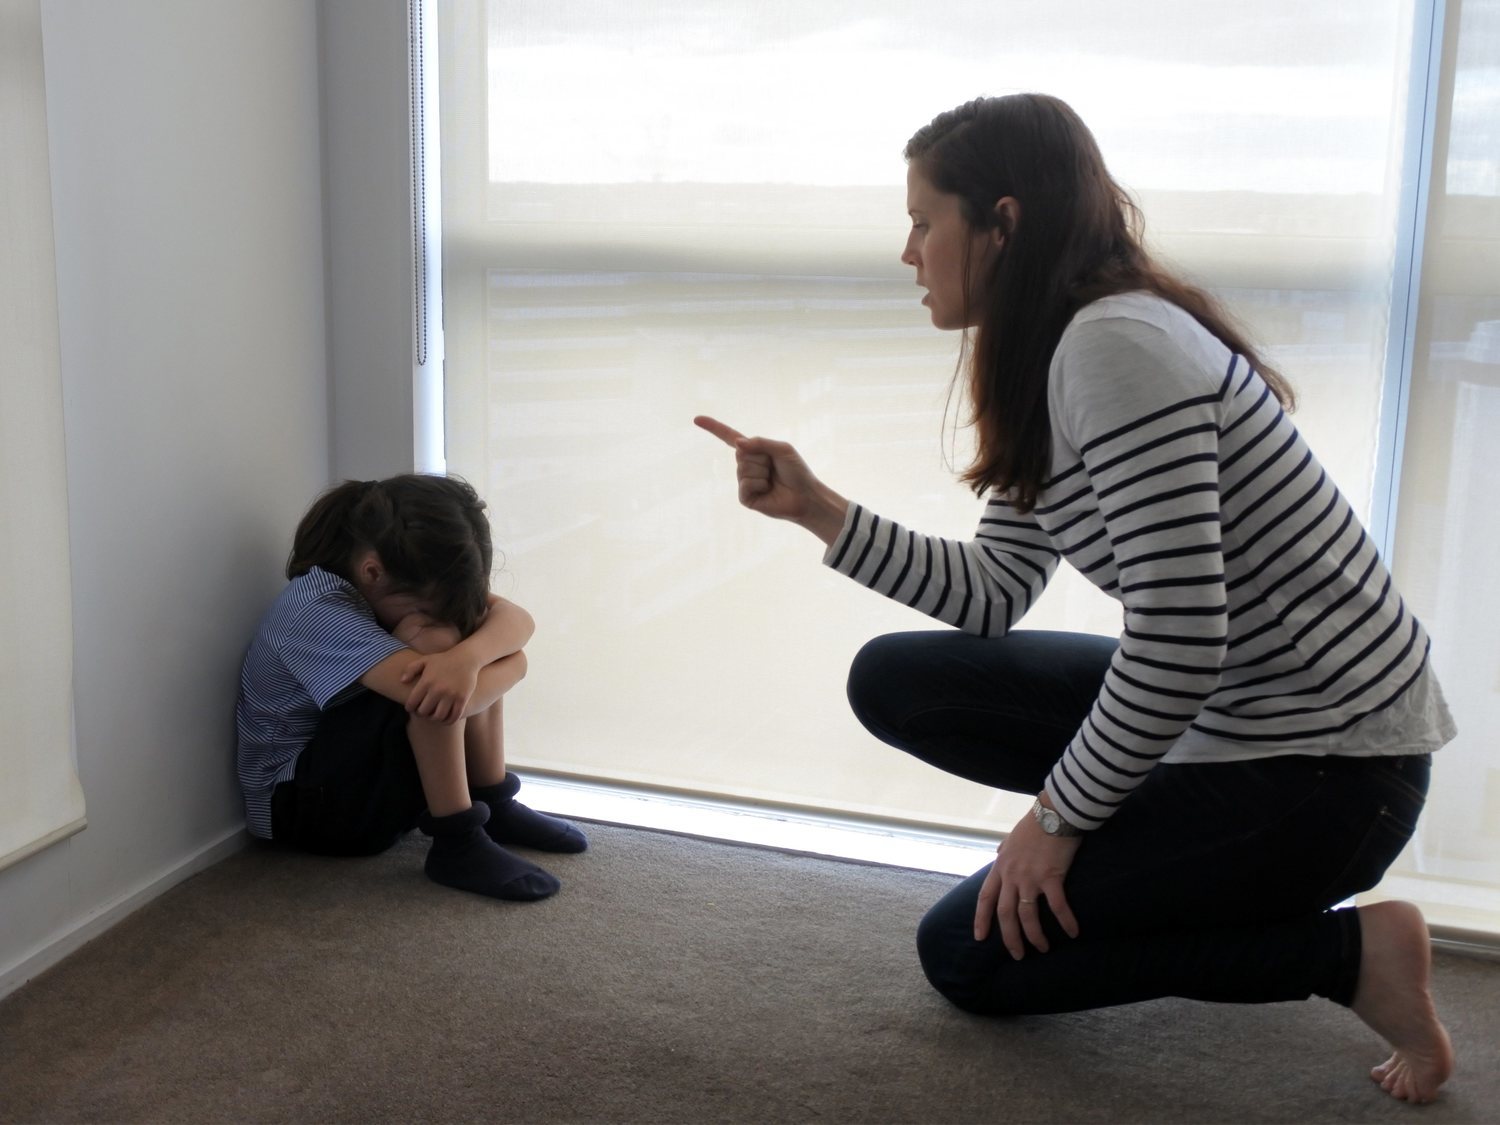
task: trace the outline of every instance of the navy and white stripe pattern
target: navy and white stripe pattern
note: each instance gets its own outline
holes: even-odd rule
[[[237,771],[245,802],[248,828],[253,836],[271,839],[271,795],[276,783],[292,779],[297,757],[313,735],[323,710],[365,690],[358,682],[365,673],[404,645],[379,625],[368,603],[350,583],[318,567],[291,581],[265,615],[243,662],[236,716],[238,746]]]
[[[1048,376],[1053,440],[1052,474],[1030,515],[991,494],[975,538],[966,544],[918,535],[853,505],[842,534],[824,557],[830,565],[867,586],[970,633],[1002,636],[1033,603],[1062,557],[1125,607],[1122,638],[1098,699],[1046,784],[1053,803],[1079,828],[1101,826],[1158,761],[1247,758],[1283,753],[1380,753],[1350,728],[1393,703],[1424,671],[1430,641],[1406,607],[1358,520],[1263,381],[1183,311],[1149,294],[1127,294],[1095,302],[1076,315],[1060,342]],[[1423,732],[1385,732],[1407,749]]]

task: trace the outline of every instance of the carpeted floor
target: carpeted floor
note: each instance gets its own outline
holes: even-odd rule
[[[544,904],[506,905],[433,886],[420,872],[425,841],[416,836],[373,860],[332,860],[249,849],[174,889],[0,1003],[0,1122],[803,1122],[1490,1122],[1500,1119],[1500,963],[1439,955],[1436,991],[1460,1053],[1460,1070],[1439,1104],[1417,1110],[1386,1099],[1365,1074],[1382,1055],[1378,1041],[1347,1012],[1326,1002],[1225,1008],[1172,1000],[1059,1017],[985,1021],[954,1011],[924,983],[911,945],[915,922],[954,878],[798,856],[596,824],[590,853],[545,860],[565,885]]]

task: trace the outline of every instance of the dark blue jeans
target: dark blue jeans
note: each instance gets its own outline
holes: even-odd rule
[[[1064,884],[1080,933],[1070,939],[1041,903],[1050,949],[1013,960],[1000,943],[997,926],[982,944],[972,939],[976,899],[988,867],[960,883],[928,912],[918,930],[918,953],[930,983],[960,1008],[987,1015],[1075,1011],[1168,996],[1227,1002],[1272,1002],[1322,995],[1346,1005],[1352,1001],[1359,966],[1360,934],[1356,911],[1332,907],[1375,884],[1409,839],[1426,796],[1430,755],[1395,757],[1287,756],[1205,764],[1158,765],[1103,827],[1085,836]],[[1116,641],[1089,635],[1029,630],[987,640],[948,630],[880,636],[861,649],[850,670],[849,697],[857,718],[879,739],[957,776],[1017,793],[1036,794],[1099,693]]]

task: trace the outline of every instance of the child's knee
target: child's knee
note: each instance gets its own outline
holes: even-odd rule
[[[447,651],[457,645],[462,638],[455,627],[437,621],[425,613],[419,611],[408,614],[400,620],[392,630],[393,635],[409,648],[424,655]]]

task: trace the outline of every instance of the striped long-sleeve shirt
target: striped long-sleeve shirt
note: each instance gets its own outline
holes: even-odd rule
[[[1125,608],[1122,637],[1093,708],[1047,780],[1046,791],[1066,818],[1083,829],[1100,826],[1158,762],[1225,760],[1289,753],[1405,753],[1435,749],[1453,736],[1452,723],[1427,664],[1429,638],[1404,604],[1360,522],[1259,375],[1182,310],[1154,296],[1134,292],[1096,301],[1077,314],[1059,341],[1048,375],[1053,447],[1051,473],[1032,513],[1020,513],[1001,495],[990,493],[974,540],[961,542],[917,534],[853,504],[824,562],[868,587],[972,634],[1003,636],[1034,603],[1062,557]]]

